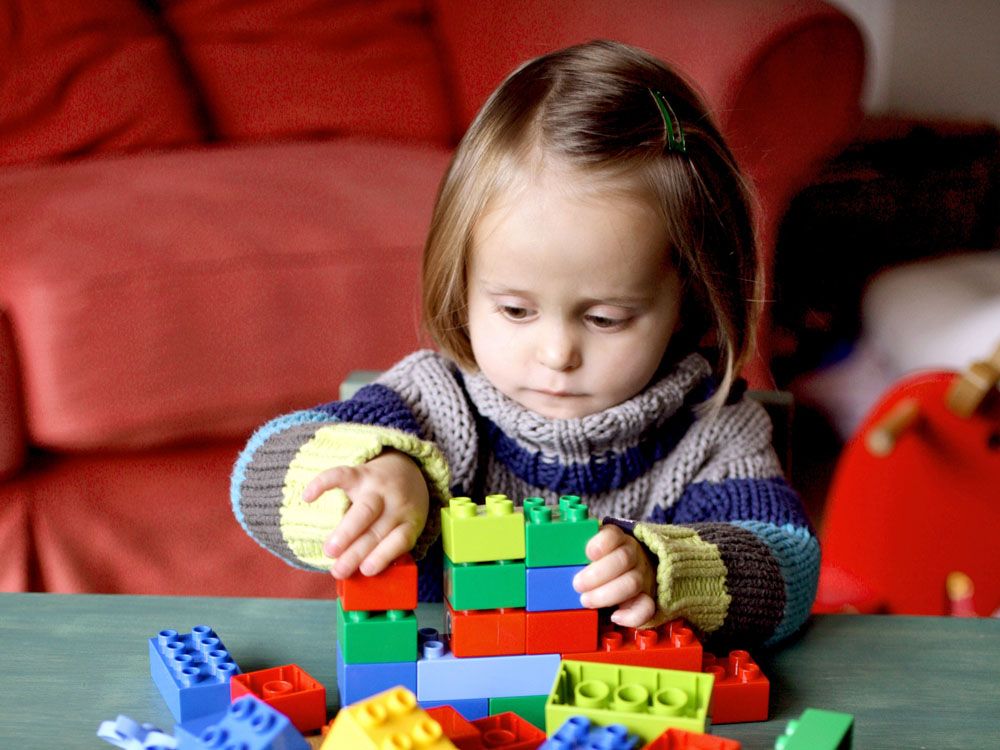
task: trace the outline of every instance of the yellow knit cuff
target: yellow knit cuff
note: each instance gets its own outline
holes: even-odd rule
[[[414,551],[415,556],[421,556],[436,536],[439,528],[439,509],[450,497],[450,475],[446,460],[435,445],[404,432],[390,428],[349,423],[337,423],[321,427],[300,449],[288,466],[282,491],[283,499],[279,514],[280,529],[286,543],[295,556],[305,565],[323,570],[329,569],[334,561],[323,554],[322,545],[329,533],[339,525],[351,502],[340,488],[330,489],[310,504],[302,501],[302,493],[309,482],[322,471],[339,466],[358,466],[374,458],[387,449],[393,449],[409,455],[422,470],[428,485],[430,499],[428,521]]]
[[[731,599],[727,593],[725,583],[727,571],[717,547],[702,540],[695,530],[681,526],[637,523],[633,531],[634,536],[659,558],[656,573],[657,587],[657,614],[643,627],[651,627],[682,616],[705,634],[714,631],[723,625]]]

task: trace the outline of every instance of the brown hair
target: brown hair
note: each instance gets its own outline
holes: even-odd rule
[[[475,224],[490,202],[513,183],[519,170],[533,159],[552,157],[584,173],[614,180],[627,179],[655,202],[667,228],[671,253],[685,286],[679,328],[671,341],[667,356],[688,353],[708,342],[720,386],[712,405],[721,405],[734,378],[750,356],[759,311],[761,282],[749,192],[731,153],[692,86],[662,62],[641,50],[617,42],[595,41],[546,54],[520,65],[489,97],[458,146],[440,189],[425,249],[423,265],[423,321],[429,333],[440,348],[464,367],[475,368],[467,326],[467,269]],[[664,119],[651,91],[659,91],[676,116],[686,141],[686,154],[668,148]]]

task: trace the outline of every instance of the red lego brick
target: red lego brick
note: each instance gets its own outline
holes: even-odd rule
[[[540,744],[546,740],[546,733],[517,714],[512,712],[505,712],[473,721],[472,723],[481,733],[481,739],[482,747],[491,749],[500,748],[504,750],[535,750]]]
[[[738,741],[707,734],[696,733],[677,728],[671,728],[643,747],[642,750],[741,750],[741,743]]]
[[[711,715],[713,725],[744,722],[766,721],[768,717],[769,691],[769,681],[746,651],[734,650],[724,659],[705,653],[703,663],[703,672],[710,673],[715,676],[713,691]]]
[[[326,722],[326,691],[324,686],[295,664],[235,675],[230,682],[231,701],[250,693],[286,716],[300,732],[310,732],[321,728]]]
[[[674,620],[655,629],[643,629],[623,628],[610,624],[602,629],[599,635],[597,651],[564,654],[565,658],[581,661],[596,662],[688,671],[701,671],[703,650],[693,631],[681,620]]]
[[[526,630],[525,653],[530,654],[557,653],[570,653],[580,651],[594,651],[597,646],[598,624],[598,612],[595,608],[581,610],[557,610],[526,613]]]
[[[414,610],[417,606],[417,566],[409,553],[404,553],[379,574],[369,577],[358,573],[349,578],[336,581],[336,591],[344,611]]]
[[[458,657],[475,657],[525,654],[526,621],[524,609],[507,609],[464,611],[454,611],[446,600],[445,605],[446,622],[445,627],[451,634],[451,651]]]
[[[456,709],[449,705],[444,705],[425,709],[426,713],[441,725],[444,733],[459,750],[482,750],[481,731],[460,714]]]

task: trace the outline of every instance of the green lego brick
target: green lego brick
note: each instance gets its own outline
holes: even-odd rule
[[[853,725],[853,715],[820,709],[807,708],[798,719],[789,721],[784,734],[776,739],[774,746],[775,750],[850,750],[852,745]]]
[[[494,563],[454,563],[446,556],[444,560],[444,593],[455,610],[480,610],[506,608],[524,608],[526,604],[526,584],[525,563],[517,561],[502,561]]]
[[[413,611],[391,610],[382,612],[344,611],[338,599],[336,627],[337,642],[346,664],[417,661],[417,620]]]
[[[545,730],[545,707],[548,697],[548,695],[489,698],[489,715],[494,715],[506,712],[513,712],[540,729]]]
[[[448,507],[441,510],[442,533],[444,552],[454,563],[489,562],[504,560],[523,560],[525,555],[523,511],[514,508],[511,500],[503,495],[492,495],[487,497],[484,505],[477,505],[466,497],[452,498]]]
[[[602,726],[621,724],[648,743],[672,726],[695,732],[705,732],[714,678],[711,674],[563,660],[545,707],[546,729],[551,736],[569,717],[581,715]]]
[[[579,497],[566,495],[560,498],[558,508],[546,506],[542,498],[528,498],[524,500],[526,565],[530,567],[547,567],[577,565],[584,565],[590,562],[585,553],[586,543],[598,532],[599,524],[597,519],[589,517],[588,506],[582,503]]]

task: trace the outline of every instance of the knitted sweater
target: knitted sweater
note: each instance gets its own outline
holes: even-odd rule
[[[422,598],[440,595],[439,507],[451,496],[509,495],[512,499],[580,494],[596,516],[636,520],[622,524],[656,557],[658,613],[651,624],[681,616],[717,640],[750,645],[776,642],[794,632],[806,619],[815,595],[819,564],[819,544],[794,491],[786,484],[771,444],[771,423],[759,404],[740,396],[711,416],[699,417],[694,407],[709,396],[713,387],[709,363],[697,353],[686,357],[669,373],[630,400],[601,412],[576,419],[547,419],[516,404],[493,387],[482,375],[465,373],[435,352],[421,351],[406,358],[347,401],[335,402],[276,418],[257,431],[239,457],[232,476],[232,503],[237,519],[257,542],[295,566],[326,571],[333,562],[322,555],[322,543],[350,505],[342,490],[331,490],[309,505],[300,501],[305,484],[320,471],[335,465],[360,465],[389,447],[409,454],[424,471],[432,499],[428,522],[414,552],[430,561],[422,563]]]

